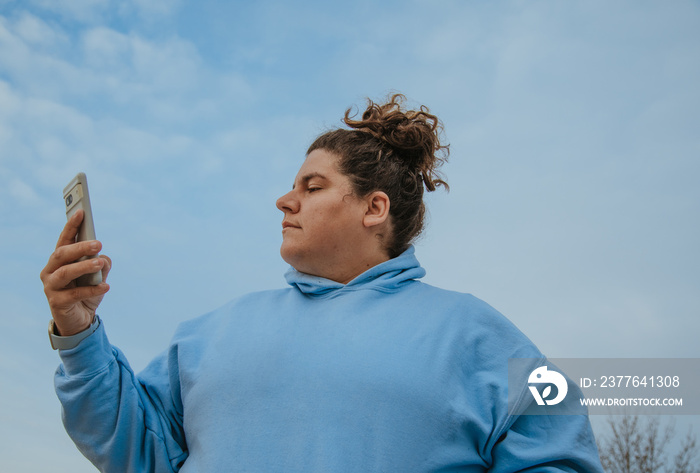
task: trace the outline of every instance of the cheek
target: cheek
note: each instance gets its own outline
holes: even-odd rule
[[[327,199],[329,200],[315,202],[306,209],[306,213],[303,219],[303,226],[305,230],[316,233],[332,227],[344,216],[344,204],[336,199]]]
[[[313,241],[316,245],[322,245],[330,243],[336,243],[353,235],[357,229],[361,228],[363,211],[358,205],[345,194],[338,193],[337,195],[329,195],[310,203],[300,212],[303,238],[309,241]]]
[[[326,233],[333,235],[338,239],[343,239],[354,238],[363,227],[362,222],[362,213],[359,212],[356,207],[349,204],[343,204],[334,208],[326,222]]]

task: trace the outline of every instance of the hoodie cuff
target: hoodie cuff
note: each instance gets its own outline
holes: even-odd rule
[[[78,345],[72,348],[64,349],[59,349],[59,354],[61,358],[64,372],[69,376],[81,376],[88,377],[101,370],[108,365],[114,360],[114,355],[103,325],[99,319],[92,325],[96,324],[95,329],[80,341]],[[92,326],[84,332],[74,335],[78,336],[91,331],[94,327]]]

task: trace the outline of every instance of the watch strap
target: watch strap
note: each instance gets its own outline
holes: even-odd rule
[[[80,342],[96,331],[100,324],[99,316],[96,315],[91,325],[86,330],[70,336],[61,336],[56,334],[56,330],[55,323],[53,319],[50,320],[48,330],[51,346],[54,350],[60,349],[63,350],[77,347]]]

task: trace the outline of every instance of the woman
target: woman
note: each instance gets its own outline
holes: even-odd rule
[[[110,345],[95,311],[108,286],[77,288],[70,282],[81,274],[102,270],[105,278],[112,263],[107,257],[72,264],[81,256],[99,254],[100,242],[73,243],[81,214],[68,222],[42,275],[54,322],[54,340],[63,346],[55,383],[63,407],[65,427],[81,451],[103,471],[402,472],[453,471],[602,471],[587,416],[517,416],[508,412],[507,362],[509,358],[544,358],[534,345],[498,312],[473,296],[438,289],[417,281],[425,274],[410,244],[423,227],[423,192],[445,184],[436,173],[448,150],[439,141],[439,121],[425,109],[404,111],[400,94],[383,104],[370,103],[359,121],[344,115],[349,128],[326,132],[312,144],[290,191],[279,199],[276,206],[283,212],[281,256],[293,267],[286,275],[290,288],[246,295],[209,314],[180,325],[168,350],[136,377],[120,350]]]

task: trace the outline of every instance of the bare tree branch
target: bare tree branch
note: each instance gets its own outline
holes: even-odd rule
[[[610,435],[599,436],[598,446],[603,467],[609,473],[657,473],[665,470],[666,473],[700,473],[700,469],[695,466],[696,460],[700,451],[695,434],[690,430],[682,442],[680,450],[669,460],[668,446],[675,435],[675,423],[672,419],[663,429],[658,417],[647,417],[643,423],[641,416],[626,415],[619,417],[611,417],[608,421]]]

